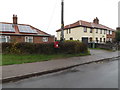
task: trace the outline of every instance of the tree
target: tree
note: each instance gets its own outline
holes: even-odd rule
[[[117,30],[116,32],[115,39],[117,42],[120,42],[120,30]]]

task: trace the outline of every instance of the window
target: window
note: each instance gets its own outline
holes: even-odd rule
[[[112,34],[112,31],[109,30],[107,33],[108,34]]]
[[[66,30],[67,35],[68,34],[68,30]]]
[[[25,38],[25,42],[33,43],[33,37],[31,36],[26,36]]]
[[[71,40],[73,40],[72,36],[70,39]]]
[[[106,34],[106,30],[104,30],[104,34]]]
[[[100,30],[100,34],[102,34],[102,30]]]
[[[90,33],[92,33],[92,29],[90,29]]]
[[[110,34],[112,34],[112,31],[110,31]]]
[[[66,32],[67,34],[71,33],[71,29],[67,29]]]
[[[104,37],[104,42],[106,42],[106,39]]]
[[[98,43],[98,38],[96,38],[96,42]]]
[[[69,33],[71,33],[71,29],[67,29],[69,30]]]
[[[87,32],[87,28],[85,26],[84,28],[84,32]]]
[[[96,29],[96,33],[98,33],[98,29]]]
[[[108,38],[110,39],[108,40],[112,42],[112,38]]]
[[[0,40],[1,44],[3,42],[10,42],[10,36],[0,36]]]
[[[109,34],[109,30],[107,30],[107,34]]]
[[[102,38],[100,38],[100,42],[102,42]]]
[[[93,41],[91,36],[89,39],[90,43],[91,42]]]
[[[43,42],[48,42],[48,37],[43,37]]]

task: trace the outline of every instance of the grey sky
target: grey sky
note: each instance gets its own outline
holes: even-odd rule
[[[0,11],[1,12],[0,17],[0,22],[12,22],[12,16],[13,14],[17,14],[18,16],[18,23],[23,24],[29,24],[48,33],[55,35],[56,35],[56,33],[55,31],[61,27],[61,0],[1,0]],[[119,0],[64,0],[65,2],[65,25],[73,23],[79,20],[84,20],[90,22],[92,22],[95,17],[98,17],[100,21],[100,25],[101,24],[105,25],[114,29],[118,26],[118,4]]]

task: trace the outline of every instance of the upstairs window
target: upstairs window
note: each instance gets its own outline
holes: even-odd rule
[[[109,30],[107,30],[107,34],[109,34]]]
[[[71,33],[71,29],[67,29],[69,30],[69,33]]]
[[[92,29],[90,29],[90,33],[92,33]]]
[[[48,42],[48,37],[43,37],[43,42]]]
[[[104,30],[104,34],[106,34],[106,30]]]
[[[98,33],[98,29],[96,29],[96,33]]]
[[[5,42],[10,42],[10,36],[0,36],[0,43]]]
[[[87,32],[87,28],[85,26],[84,28],[84,32]]]
[[[68,30],[66,30],[67,35],[68,34]]]
[[[25,42],[32,43],[33,43],[33,37],[31,36],[26,36],[25,38]]]
[[[68,34],[72,33],[71,32],[71,29],[67,29],[66,32]]]
[[[100,34],[102,34],[102,30],[100,30]]]
[[[110,34],[112,34],[112,31],[110,31]]]

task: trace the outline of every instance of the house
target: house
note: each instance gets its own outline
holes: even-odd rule
[[[81,20],[76,22],[72,24],[66,25],[64,28],[64,39],[67,40],[72,40],[87,41],[88,43],[90,42],[101,43],[105,43],[107,41],[112,41],[115,37],[115,30],[101,24],[99,24],[99,19],[97,17],[92,21],[94,22],[89,22]],[[56,31],[57,33],[57,40],[60,40],[61,30],[62,29],[60,29]]]
[[[24,24],[18,24],[18,19],[17,15],[13,15],[13,23],[0,22],[0,42],[23,42],[38,43],[43,43],[50,42],[54,42],[54,36],[51,35],[36,28],[30,25]]]

